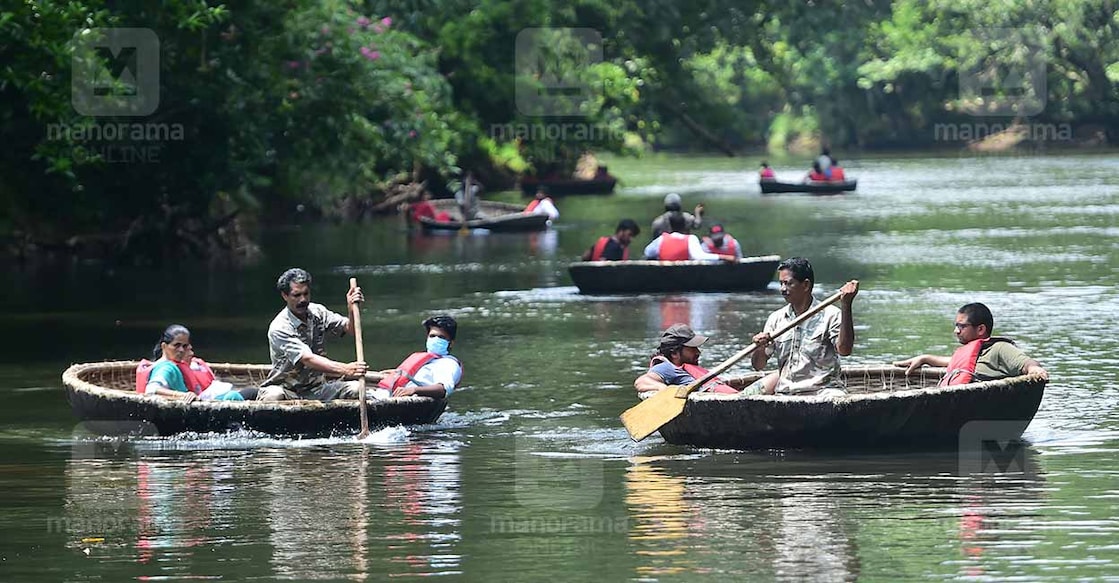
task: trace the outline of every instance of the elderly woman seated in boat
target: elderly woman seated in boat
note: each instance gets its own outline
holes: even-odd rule
[[[172,324],[166,328],[153,350],[154,362],[143,359],[136,370],[136,390],[140,393],[190,402],[198,398],[213,400],[244,400],[243,395],[228,383],[216,380],[213,372],[205,361],[194,356],[190,338],[190,332],[184,325]]]

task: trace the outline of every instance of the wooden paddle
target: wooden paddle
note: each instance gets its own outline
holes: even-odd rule
[[[689,385],[663,389],[647,399],[622,413],[621,419],[633,440],[640,441],[682,413],[686,404],[688,395],[719,375],[743,358],[749,355],[759,347],[755,342],[746,347]],[[840,299],[842,292],[837,292],[771,334],[774,340]]]
[[[369,424],[366,399],[366,384],[365,373],[358,378],[359,386],[359,390],[358,394],[360,417],[360,432],[358,436],[359,441],[365,439],[369,434]],[[356,350],[356,357],[358,361],[364,361],[364,355],[362,331],[359,305],[356,301],[352,306],[352,312]],[[356,278],[350,278],[350,291],[354,290],[357,286]]]

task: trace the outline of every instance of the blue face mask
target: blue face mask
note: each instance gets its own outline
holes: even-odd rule
[[[438,337],[428,337],[426,343],[426,347],[427,351],[441,356],[444,356],[448,354],[450,342],[448,340]]]

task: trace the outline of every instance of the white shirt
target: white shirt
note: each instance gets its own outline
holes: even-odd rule
[[[543,214],[548,216],[550,220],[554,220],[558,219],[560,215],[558,210],[551,199],[546,197],[546,198],[540,200],[538,205],[532,210],[533,214]]]
[[[696,235],[691,234],[688,241],[689,259],[705,261],[713,260],[717,261],[720,260],[720,255],[704,251],[700,241]],[[646,259],[657,260],[661,245],[662,237],[658,237],[646,246],[643,253]]]
[[[414,376],[415,381],[409,381],[404,387],[412,387],[436,384],[442,384],[448,397],[461,380],[462,370],[460,363],[454,357],[444,357],[436,359],[420,368]]]

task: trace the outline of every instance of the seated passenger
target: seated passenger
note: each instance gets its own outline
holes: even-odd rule
[[[730,235],[726,233],[721,224],[715,224],[710,229],[709,236],[703,238],[701,243],[704,251],[711,253],[733,257],[735,260],[743,258],[741,247],[737,240]]]
[[[811,182],[823,182],[828,180],[828,178],[821,169],[819,162],[814,162],[811,170],[807,176],[806,181]]]
[[[189,403],[197,398],[212,400],[243,400],[243,396],[228,383],[216,380],[213,372],[205,361],[194,356],[188,329],[181,325],[173,324],[166,329],[153,350],[154,363],[145,359],[140,362],[136,374],[136,391],[144,394],[182,400]]]
[[[626,218],[621,220],[618,224],[614,235],[609,237],[600,237],[597,242],[582,255],[582,261],[616,261],[629,260],[629,246],[633,238],[640,233],[640,229],[634,220]]]
[[[534,200],[527,205],[523,212],[526,214],[540,214],[547,215],[549,220],[553,221],[559,218],[559,212],[551,198],[548,195],[546,187],[542,185],[538,187]]]
[[[410,354],[396,369],[389,371],[381,371],[386,375],[377,385],[387,392],[387,396],[398,397],[417,395],[439,399],[448,398],[462,379],[462,367],[458,359],[449,353],[457,334],[457,323],[454,318],[448,315],[436,315],[421,322],[427,332],[426,351]]]
[[[665,261],[698,260],[703,261],[714,261],[721,260],[729,262],[737,261],[733,256],[725,256],[704,251],[699,240],[695,235],[689,234],[687,223],[683,213],[674,213],[669,216],[669,231],[662,234],[646,246],[643,254],[646,259]]]
[[[709,372],[697,363],[701,352],[699,348],[709,338],[696,334],[687,324],[674,324],[666,329],[661,335],[657,353],[651,360],[649,370],[635,380],[634,387],[643,398],[669,386],[688,386]],[[715,378],[698,390],[710,392],[731,394],[739,392]]]
[[[437,212],[431,202],[431,193],[425,190],[422,194],[420,200],[409,205],[408,210],[409,220],[413,223],[419,223],[421,218],[426,217],[435,221]]]
[[[766,161],[762,161],[762,168],[760,172],[759,179],[762,181],[772,181],[776,180],[775,172],[771,169]]]

